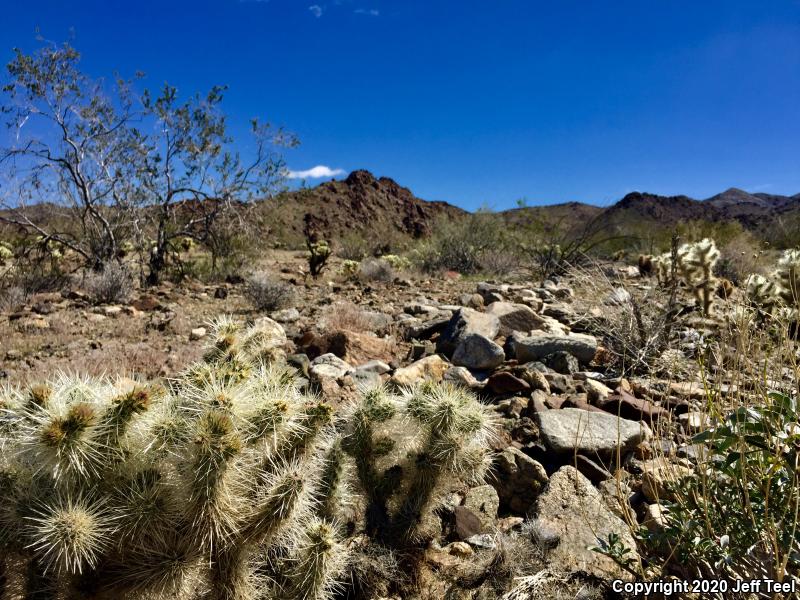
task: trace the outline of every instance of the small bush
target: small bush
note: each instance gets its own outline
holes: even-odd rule
[[[329,307],[325,312],[321,320],[321,329],[328,331],[349,331],[357,333],[369,332],[374,331],[375,327],[374,320],[364,311],[354,304],[349,302],[337,302]]]
[[[367,281],[392,282],[396,276],[394,268],[389,262],[382,259],[369,259],[362,262],[359,268],[358,277],[363,281]]]
[[[428,272],[450,270],[465,274],[472,274],[481,270],[481,261],[486,252],[502,248],[506,238],[506,231],[498,216],[484,212],[480,212],[457,221],[443,221],[437,224],[432,237],[418,251],[417,256],[420,268]]]
[[[263,272],[257,272],[248,279],[243,293],[256,309],[263,311],[273,311],[289,307],[294,303],[295,295],[293,287]]]
[[[6,288],[0,288],[0,310],[9,311],[13,311],[17,310],[23,306],[27,300],[27,296],[24,289],[18,286],[11,286]]]
[[[362,234],[350,233],[341,238],[337,246],[336,255],[343,259],[351,261],[361,261],[372,253],[372,247]]]
[[[92,274],[87,277],[84,286],[94,304],[110,304],[126,302],[132,295],[134,288],[134,279],[129,270],[121,264],[114,262],[107,264],[101,272]]]
[[[522,262],[519,255],[509,250],[489,250],[483,254],[480,260],[480,266],[482,271],[488,274],[498,276],[511,276],[521,268]]]

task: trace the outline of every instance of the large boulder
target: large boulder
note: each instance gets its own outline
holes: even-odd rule
[[[546,488],[536,502],[536,518],[533,524],[534,530],[543,532],[542,536],[551,540],[550,548],[546,557],[547,561],[568,572],[584,572],[602,579],[632,579],[632,575],[621,568],[613,559],[589,548],[599,545],[600,540],[606,541],[611,533],[618,535],[621,543],[632,551],[631,558],[637,559],[635,542],[626,523],[609,509],[599,492],[588,479],[571,466],[564,466],[552,475]]]
[[[392,382],[398,385],[412,385],[424,381],[441,382],[445,373],[448,369],[451,366],[438,355],[433,355],[421,359],[405,367],[396,369],[392,378]]]
[[[479,334],[491,340],[497,337],[500,330],[500,321],[496,316],[480,312],[467,308],[460,308],[452,317],[442,332],[437,343],[437,351],[449,357],[453,354],[462,340],[471,334]]]
[[[647,431],[642,424],[624,419],[604,412],[593,412],[576,408],[563,408],[559,410],[551,410],[535,413],[542,440],[549,449],[558,453],[571,453],[575,451],[591,454],[609,455],[618,449],[627,450],[637,445],[646,438]]]
[[[496,316],[500,322],[500,335],[508,336],[512,331],[529,332],[536,329],[540,329],[543,321],[528,305],[502,301],[500,302],[494,302],[486,308],[486,313]]]
[[[509,339],[509,345],[513,350],[518,361],[523,362],[536,361],[558,352],[566,352],[574,356],[582,363],[587,364],[593,359],[598,347],[598,342],[595,337],[587,334],[572,333],[564,336],[533,332],[531,336],[526,336],[515,334]]]
[[[491,476],[491,483],[497,491],[499,499],[503,506],[515,514],[522,516],[527,515],[531,510],[534,502],[548,481],[547,473],[544,467],[538,462],[513,446],[509,446],[495,457],[495,467]]]
[[[479,334],[473,333],[465,336],[460,342],[453,353],[452,359],[453,365],[462,366],[476,370],[491,370],[501,365],[505,359],[505,355],[502,347],[495,343],[490,339]]]

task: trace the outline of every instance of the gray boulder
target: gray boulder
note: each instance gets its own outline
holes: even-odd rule
[[[541,318],[528,306],[524,304],[508,302],[494,302],[486,308],[486,313],[498,317],[501,325],[500,332],[501,335],[509,335],[512,331],[529,332],[536,329],[540,329],[543,322]]]
[[[637,422],[627,420],[605,412],[595,412],[574,408],[565,408],[558,410],[552,410],[535,413],[542,440],[549,449],[558,453],[571,453],[575,451],[608,455],[619,449],[625,450],[634,447],[646,438],[648,432],[643,425]]]
[[[500,328],[500,321],[496,316],[480,312],[467,308],[460,308],[451,318],[442,332],[437,343],[437,351],[450,357],[464,338],[471,334],[478,334],[492,340],[498,335]]]
[[[599,540],[607,540],[610,533],[618,535],[622,544],[632,550],[631,558],[637,559],[636,546],[627,524],[607,507],[600,492],[589,481],[572,466],[564,466],[551,477],[547,486],[536,502],[536,519],[533,523],[533,528],[547,533],[553,541],[546,557],[547,561],[558,566],[568,572],[585,572],[602,579],[632,579],[632,575],[620,568],[614,560],[589,548],[599,545]]]
[[[589,363],[594,358],[598,345],[597,339],[592,335],[574,333],[562,336],[549,334],[539,334],[535,332],[529,336],[514,334],[508,343],[514,350],[517,360],[521,362],[537,361],[557,352],[566,352],[574,356],[582,363]]]
[[[490,370],[496,368],[504,362],[505,358],[505,354],[502,348],[491,340],[479,334],[473,333],[465,336],[460,342],[453,353],[452,360],[453,364],[476,370]]]
[[[536,499],[548,481],[547,473],[543,466],[538,462],[512,445],[495,457],[495,469],[491,478],[491,483],[497,491],[500,502],[514,514],[522,516],[526,515],[530,512]]]

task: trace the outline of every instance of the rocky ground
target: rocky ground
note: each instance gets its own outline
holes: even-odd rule
[[[92,374],[135,375],[147,378],[170,376],[201,356],[209,321],[222,313],[244,320],[268,316],[286,330],[288,361],[302,371],[311,386],[336,405],[354,397],[359,386],[388,382],[402,386],[425,381],[448,381],[468,387],[495,408],[500,425],[493,471],[485,485],[453,491],[442,511],[442,537],[426,551],[431,598],[448,589],[442,581],[467,576],[477,578],[472,590],[456,597],[497,597],[497,591],[484,586],[474,567],[484,553],[496,550],[498,532],[524,531],[541,551],[540,564],[572,582],[573,593],[594,594],[595,584],[632,576],[610,558],[589,548],[616,533],[629,548],[635,548],[629,526],[638,522],[658,528],[664,479],[689,466],[694,448],[678,439],[669,450],[674,459],[666,464],[664,448],[653,448],[652,430],[664,421],[676,422],[687,433],[699,426],[696,408],[704,390],[697,382],[625,378],[605,368],[602,341],[582,330],[574,290],[569,281],[533,285],[524,283],[493,283],[464,279],[455,274],[433,279],[413,275],[390,283],[345,282],[334,276],[307,283],[297,273],[304,258],[299,254],[276,252],[263,266],[296,286],[296,305],[264,316],[251,309],[242,294],[242,284],[205,285],[192,283],[140,290],[128,304],[93,306],[79,290],[35,295],[22,309],[0,316],[0,377],[13,384],[33,383],[61,370]],[[636,273],[617,265],[617,272],[639,286]],[[539,585],[529,577],[518,582],[522,587]],[[514,598],[526,598],[521,587]]]

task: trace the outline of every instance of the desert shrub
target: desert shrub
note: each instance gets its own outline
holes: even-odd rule
[[[27,299],[27,295],[22,287],[11,285],[13,286],[0,287],[0,310],[9,311],[13,311],[17,310],[23,306]]]
[[[368,259],[361,262],[358,271],[358,278],[363,281],[372,282],[392,282],[395,278],[395,270],[389,262],[383,259]]]
[[[372,245],[363,234],[352,232],[342,237],[337,244],[336,255],[342,259],[359,262],[372,254]]]
[[[513,252],[509,250],[487,250],[482,255],[480,261],[480,268],[482,272],[492,275],[502,277],[507,277],[513,275],[522,267],[523,261],[518,252]]]
[[[487,251],[502,248],[507,238],[507,231],[498,216],[488,212],[479,212],[456,220],[442,220],[437,223],[430,238],[417,249],[416,261],[424,271],[431,272],[450,270],[465,274],[478,273],[481,268],[481,259]]]
[[[356,305],[350,302],[336,302],[326,309],[320,321],[320,325],[323,330],[330,331],[351,331],[357,333],[373,331],[375,328],[375,323],[366,312]]]
[[[295,300],[295,294],[293,286],[273,277],[269,274],[264,272],[256,272],[247,279],[244,288],[244,295],[257,310],[264,311],[273,311],[292,306]]]
[[[679,323],[678,317],[677,286],[665,292],[658,288],[650,289],[641,294],[633,288],[629,289],[621,278],[611,277],[596,266],[572,267],[568,274],[576,289],[576,308],[584,317],[583,328],[603,340],[603,346],[608,352],[610,365],[624,373],[648,373],[656,371],[663,373],[660,367],[672,365],[678,357],[665,354]]]
[[[67,597],[94,597],[195,598],[199,589],[208,600],[334,598],[350,558],[343,534],[363,523],[381,533],[381,543],[405,556],[423,551],[424,536],[419,528],[453,483],[461,486],[482,479],[495,427],[486,408],[466,390],[431,384],[394,394],[383,388],[371,389],[339,417],[318,398],[302,391],[293,371],[277,366],[285,336],[267,319],[247,329],[225,317],[214,322],[204,358],[165,387],[124,380],[114,381],[63,376],[31,389],[0,388],[3,418],[0,422],[0,557],[9,581],[22,581],[28,597],[55,597],[44,592],[57,589]],[[338,527],[336,519],[348,519],[346,507],[361,511],[347,527]],[[347,501],[348,488],[356,491],[365,501]]]
[[[122,303],[129,300],[134,290],[134,278],[125,265],[115,262],[111,262],[106,264],[101,272],[88,274],[84,282],[84,286],[92,301],[96,304],[105,304]]]
[[[748,232],[744,232],[733,237],[720,246],[721,257],[715,266],[714,272],[717,276],[725,278],[737,286],[741,286],[747,277],[758,270],[760,257],[759,244],[752,234]]]
[[[681,434],[671,422],[660,422],[651,446],[658,449],[658,460],[664,465],[659,484],[651,486],[662,509],[659,523],[630,523],[640,552],[647,565],[647,577],[654,579],[675,576],[681,579],[722,579],[726,581],[760,579],[800,582],[800,434],[797,389],[798,360],[795,342],[788,337],[786,325],[769,330],[746,309],[722,326],[716,338],[705,343],[700,364],[705,395],[695,416],[702,425],[685,441],[695,449],[690,459],[680,463],[667,448]],[[607,543],[602,551],[624,561],[625,550]],[[727,593],[708,596],[716,598],[743,598],[752,596]]]

